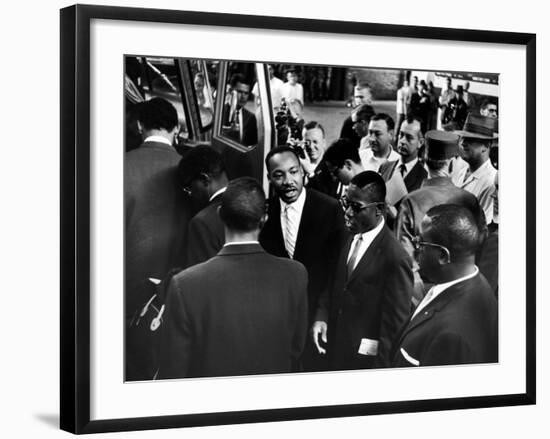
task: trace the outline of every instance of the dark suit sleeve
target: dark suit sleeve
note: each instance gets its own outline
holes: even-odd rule
[[[223,243],[218,243],[215,231],[210,228],[207,223],[199,218],[194,217],[189,224],[187,257],[185,267],[189,267],[205,261],[216,255]]]
[[[414,258],[414,248],[412,243],[412,239],[415,234],[415,228],[413,210],[409,199],[403,199],[400,205],[395,228],[397,239],[411,258]]]
[[[307,289],[308,276],[305,267],[300,265],[295,284],[297,299],[296,321],[292,341],[291,352],[293,367],[296,371],[297,367],[298,361],[303,351],[307,335],[308,314]]]
[[[331,291],[336,274],[340,255],[348,234],[345,224],[344,213],[339,204],[335,203],[332,213],[332,219],[330,223],[331,231],[329,242],[330,254],[326,255],[329,259],[327,266],[331,272],[325,273],[326,281],[323,290],[320,292],[318,304],[315,304],[316,311],[314,320],[328,322]]]
[[[191,350],[191,342],[189,321],[181,292],[178,287],[175,278],[173,278],[169,287],[165,304],[164,323],[162,329],[159,362],[159,368],[158,379],[182,378],[187,376],[190,362]]]
[[[390,261],[384,274],[385,278],[381,309],[381,321],[378,354],[375,361],[377,367],[389,367],[391,361],[390,354],[399,332],[406,323],[411,313],[411,300],[413,289],[413,273],[408,259],[406,255],[397,253],[395,261]]]
[[[470,347],[460,335],[447,332],[448,333],[443,333],[434,338],[433,342],[427,347],[420,360],[421,366],[436,365],[449,365],[469,363],[473,361]]]

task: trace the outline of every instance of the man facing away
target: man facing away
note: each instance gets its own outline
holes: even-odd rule
[[[304,346],[307,321],[307,272],[301,263],[267,254],[258,243],[259,232],[265,219],[265,196],[261,185],[253,178],[243,177],[230,182],[222,198],[219,213],[225,227],[226,243],[218,255],[207,261],[184,270],[172,278],[167,295],[165,325],[161,346],[159,379],[193,377],[226,376],[292,372],[295,366]]]
[[[420,234],[416,240],[417,257],[422,278],[426,281],[434,284],[414,312],[401,334],[394,353],[393,366],[408,366],[446,365],[474,363],[486,363],[498,361],[498,315],[496,299],[487,282],[475,264],[475,256],[479,241],[479,232],[476,221],[470,211],[464,207],[450,204],[437,206],[429,210],[422,221]]]
[[[352,179],[344,200],[346,225],[351,234],[341,249],[330,286],[320,299],[311,333],[312,341],[321,354],[328,353],[330,368],[334,370],[385,367],[390,365],[390,353],[399,331],[410,314],[413,285],[413,276],[410,259],[385,225],[384,217],[385,183],[378,173],[366,170]]]
[[[177,111],[167,100],[155,98],[138,105],[138,126],[144,142],[138,148],[126,153],[124,163],[125,246],[125,312],[127,321],[131,320],[134,314],[151,296],[151,285],[149,278],[163,279],[170,269],[176,266],[181,266],[181,261],[190,208],[177,183],[177,167],[181,157],[176,151],[173,144],[179,128]],[[125,338],[126,348],[126,380],[150,379],[155,370],[144,355],[143,340],[136,340],[129,336]]]

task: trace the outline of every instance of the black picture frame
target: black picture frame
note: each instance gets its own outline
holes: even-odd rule
[[[335,417],[535,404],[536,399],[536,244],[536,38],[535,34],[365,23],[165,10],[76,5],[61,10],[60,30],[61,114],[61,276],[60,423],[63,430],[75,433],[89,433],[292,420]],[[217,413],[188,414],[120,419],[90,420],[90,204],[90,22],[95,19],[216,26],[377,36],[520,45],[526,48],[526,143],[528,147],[526,165],[526,243],[526,363],[525,393],[489,396],[293,408]]]

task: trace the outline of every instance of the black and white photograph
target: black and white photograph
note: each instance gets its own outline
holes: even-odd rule
[[[498,227],[499,73],[491,72],[418,70],[360,66],[293,64],[260,60],[241,61],[125,54],[121,90],[124,94],[124,257],[125,381],[137,381],[253,375],[330,372],[353,370],[499,363],[498,269]]]
[[[536,255],[536,35],[474,22],[431,21],[432,28],[412,19],[369,21],[365,14],[342,20],[336,15],[301,15],[290,10],[279,16],[241,14],[230,5],[222,12],[75,5],[60,11],[61,186],[60,428],[68,432],[87,433],[260,423],[274,435],[292,421],[333,423],[344,417],[346,426],[368,415],[371,424],[392,422],[424,432],[421,416],[430,411],[441,422],[459,408],[471,420],[482,410],[520,406],[528,412],[536,402]]]

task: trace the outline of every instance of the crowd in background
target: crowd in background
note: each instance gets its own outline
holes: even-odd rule
[[[172,147],[178,131],[178,114],[170,103],[157,97],[143,103],[135,110],[142,146],[126,153],[124,174],[126,249],[125,271],[127,335],[126,342],[126,380],[171,378],[494,362],[498,360],[498,154],[498,120],[496,103],[485,102],[478,108],[472,105],[467,84],[451,88],[451,80],[437,97],[433,84],[414,78],[397,89],[396,118],[374,111],[371,86],[357,82],[349,116],[343,120],[338,140],[327,145],[325,128],[317,121],[303,120],[297,136],[286,121],[277,127],[286,133],[264,159],[272,194],[265,194],[260,184],[251,178],[229,179],[222,155],[208,144],[190,148],[183,157]],[[272,74],[270,85],[273,103],[323,99],[330,69],[307,73],[315,78],[313,90],[301,86],[296,70],[288,70],[285,83]],[[231,82],[238,94],[231,116],[250,145],[258,141],[246,127],[257,127],[243,107],[255,91],[242,75]],[[149,338],[153,353],[146,352],[145,335],[134,336],[137,325],[153,307]]]

